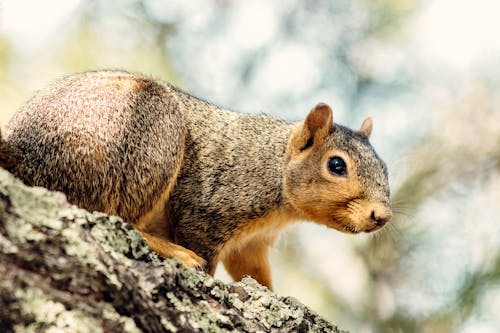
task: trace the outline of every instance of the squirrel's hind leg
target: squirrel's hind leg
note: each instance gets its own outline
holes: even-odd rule
[[[235,281],[241,280],[244,276],[248,275],[255,279],[256,281],[265,286],[272,291],[272,286],[271,273],[268,255],[269,242],[263,239],[257,239],[259,238],[251,240],[246,244],[236,248],[225,256],[222,260],[227,271]]]

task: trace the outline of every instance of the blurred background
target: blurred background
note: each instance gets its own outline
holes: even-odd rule
[[[334,121],[357,129],[365,117],[371,116],[375,119],[371,142],[389,166],[395,215],[391,225],[375,235],[350,236],[310,223],[297,224],[285,234],[272,254],[274,283],[278,294],[295,297],[340,327],[355,332],[500,332],[500,157],[500,3],[496,0],[278,0],[268,1],[198,0],[54,1],[0,0],[0,124],[3,129],[9,119],[34,92],[67,73],[107,68],[142,72],[173,83],[190,93],[227,108],[247,113],[267,113],[287,120],[301,120],[318,101],[328,102],[334,110]],[[220,266],[217,277],[229,281]]]

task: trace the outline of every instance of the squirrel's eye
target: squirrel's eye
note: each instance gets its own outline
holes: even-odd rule
[[[343,176],[347,175],[347,169],[345,161],[340,157],[336,156],[334,156],[329,158],[328,163],[328,167],[329,171],[336,175]]]

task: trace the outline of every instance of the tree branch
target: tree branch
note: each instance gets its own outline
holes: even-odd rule
[[[119,218],[99,213],[90,213],[68,204],[63,194],[50,192],[42,188],[29,188],[0,168],[0,332],[25,331],[43,331],[53,327],[68,332],[224,332],[234,331],[251,332],[291,332],[341,332],[336,328],[294,299],[278,297],[248,277],[238,283],[226,284],[202,273],[185,267],[177,261],[163,259],[150,251],[145,240],[134,229]]]

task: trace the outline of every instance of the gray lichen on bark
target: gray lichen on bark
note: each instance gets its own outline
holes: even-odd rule
[[[340,332],[337,328],[294,299],[279,297],[249,278],[237,283],[226,284],[203,273],[185,267],[177,261],[164,259],[150,251],[145,240],[130,226],[119,218],[95,212],[91,213],[68,204],[63,194],[50,192],[42,188],[28,188],[6,171],[0,169],[0,332],[230,332],[234,331],[253,332],[285,331],[308,332]]]

